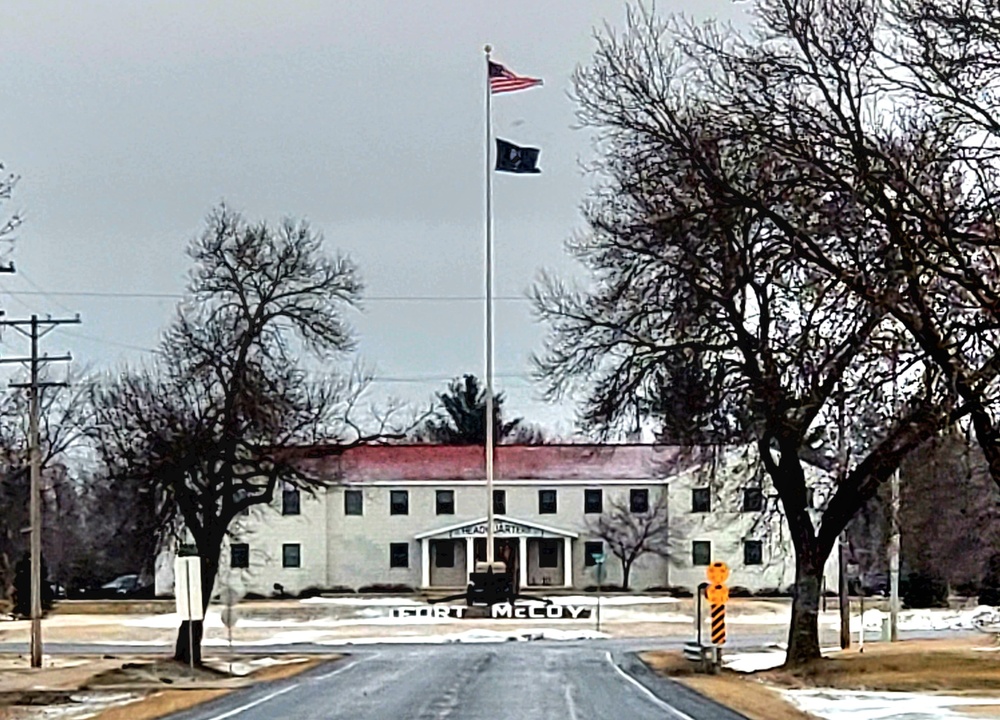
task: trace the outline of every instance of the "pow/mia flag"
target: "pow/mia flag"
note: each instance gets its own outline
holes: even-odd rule
[[[541,172],[537,165],[540,149],[527,147],[521,147],[507,141],[497,138],[496,143],[497,152],[495,169],[499,172],[507,172],[521,174],[537,174]]]

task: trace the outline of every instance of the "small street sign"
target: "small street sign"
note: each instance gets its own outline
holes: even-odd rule
[[[707,579],[714,585],[719,585],[725,583],[729,576],[729,567],[723,562],[716,561],[710,564],[706,571]]]
[[[604,563],[606,559],[606,554],[602,553],[598,554],[592,554],[595,563],[599,565]]]

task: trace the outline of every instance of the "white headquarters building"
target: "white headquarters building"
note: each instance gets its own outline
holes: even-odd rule
[[[616,500],[627,504],[630,512],[649,513],[666,494],[664,517],[669,538],[665,554],[641,556],[632,567],[630,586],[636,590],[680,586],[693,589],[705,579],[705,565],[722,560],[731,567],[730,585],[754,590],[789,587],[794,579],[794,555],[771,487],[746,448],[691,448],[657,445],[571,445],[497,446],[493,498],[496,557],[506,560],[522,592],[597,585],[594,553],[607,553],[604,584],[621,583],[621,563],[594,532],[595,521]],[[482,446],[368,445],[344,450],[333,445],[302,449],[304,469],[329,483],[314,494],[287,487],[270,506],[259,507],[234,522],[222,560],[218,586],[236,578],[246,590],[270,596],[278,583],[288,594],[317,589],[399,586],[429,590],[464,588],[476,560],[485,558],[487,500]],[[172,553],[164,553],[158,563],[157,594],[172,593]],[[835,587],[836,562],[827,563],[827,586]]]

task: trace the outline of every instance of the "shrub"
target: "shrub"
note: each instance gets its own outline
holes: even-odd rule
[[[732,586],[729,590],[729,596],[733,598],[748,598],[753,596],[752,591],[745,587],[741,586]]]
[[[655,586],[644,589],[644,592],[651,593],[662,593],[677,598],[688,598],[693,597],[694,593],[686,587],[678,586]]]
[[[357,592],[363,594],[386,593],[398,594],[399,593],[412,593],[416,591],[410,586],[400,584],[373,584],[360,587]]]
[[[781,590],[776,587],[764,587],[766,588],[761,588],[754,592],[754,597],[777,597],[781,596]]]
[[[333,595],[338,594],[354,594],[356,591],[352,588],[347,586],[337,585],[329,588],[325,590],[323,594],[329,594]]]
[[[948,588],[946,582],[938,576],[922,572],[912,572],[900,581],[900,596],[905,607],[910,608],[925,608],[948,607]]]
[[[352,594],[355,592],[352,588],[345,586],[333,586],[328,588],[324,588],[317,586],[311,586],[301,590],[298,594],[298,598],[302,599],[328,595],[347,594]]]
[[[30,557],[26,552],[15,565],[14,586],[12,596],[13,605],[12,614],[18,617],[26,618],[31,616],[31,568]],[[54,595],[51,584],[48,579],[47,567],[43,556],[41,560],[41,606],[44,615],[53,607]]]
[[[1000,606],[1000,554],[994,554],[990,559],[988,565],[987,572],[982,581],[978,596],[979,605]]]
[[[244,600],[261,600],[265,599],[265,595],[255,592],[247,592],[243,597]]]

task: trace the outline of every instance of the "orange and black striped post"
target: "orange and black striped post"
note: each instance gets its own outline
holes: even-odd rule
[[[725,617],[726,607],[724,603],[718,604],[711,604],[711,642],[716,645],[721,645],[725,643],[726,639],[726,634]]]

